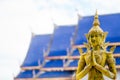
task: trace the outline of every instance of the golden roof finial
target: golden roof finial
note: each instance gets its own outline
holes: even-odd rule
[[[100,23],[98,17],[98,13],[96,9],[96,15],[95,13],[93,25],[95,26],[100,25]]]

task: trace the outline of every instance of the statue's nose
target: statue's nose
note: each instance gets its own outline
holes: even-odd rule
[[[91,38],[94,40],[95,40],[95,37]]]

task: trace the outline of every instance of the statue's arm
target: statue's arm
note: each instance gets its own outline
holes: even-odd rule
[[[117,72],[115,62],[115,60],[112,53],[108,53],[108,57],[107,61],[108,67],[111,73],[112,72],[114,74],[115,80],[116,78]]]
[[[108,77],[112,79],[115,79],[116,77],[116,73],[115,62],[112,54],[108,54],[107,59],[108,66],[110,70],[111,71],[108,70],[104,67],[96,63],[94,66],[94,67]]]
[[[92,66],[90,64],[86,66],[85,60],[83,55],[82,54],[78,63],[78,68],[77,68],[77,72],[76,72],[76,80],[78,80],[84,77],[89,71],[91,69]],[[86,66],[86,67],[85,66]]]

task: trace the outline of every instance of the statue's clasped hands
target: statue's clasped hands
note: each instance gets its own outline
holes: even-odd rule
[[[91,55],[91,59],[90,64],[91,66],[95,66],[97,64],[94,53],[92,50]]]

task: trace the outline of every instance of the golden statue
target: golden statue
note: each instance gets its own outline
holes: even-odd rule
[[[85,43],[85,45],[87,49],[87,50],[84,54],[82,50],[83,49],[79,49],[79,50],[82,54],[81,53],[80,59],[78,63],[78,66],[76,74],[76,80],[81,80],[88,72],[88,80],[104,80],[103,74],[104,75],[112,79],[113,80],[117,79],[116,78],[117,70],[116,72],[115,60],[113,56],[113,51],[114,53],[115,46],[114,46],[109,50],[111,51],[107,51],[106,49],[108,45],[108,43],[105,43],[105,39],[107,35],[107,32],[103,32],[103,31],[100,27],[100,23],[98,17],[97,10],[96,13],[94,17],[93,27],[89,30],[88,34],[86,34],[87,42],[89,43]],[[104,67],[107,65],[108,67],[108,69]]]

